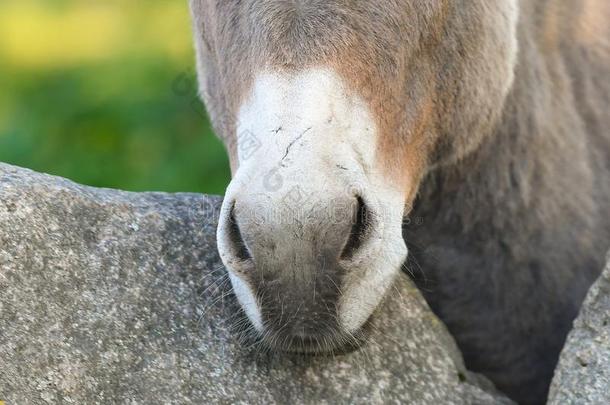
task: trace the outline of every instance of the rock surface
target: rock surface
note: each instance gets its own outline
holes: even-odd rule
[[[554,405],[577,404],[610,404],[610,252],[607,257],[608,263],[601,277],[591,288],[584,302],[580,313],[574,324],[574,328],[570,333],[560,358],[551,387],[549,397],[549,404]]]
[[[395,291],[379,311],[370,343],[355,353],[333,357],[306,357],[271,354],[257,346],[247,348],[234,325],[244,318],[232,297],[225,273],[216,254],[215,227],[220,198],[192,194],[132,193],[83,187],[59,178],[0,164],[0,400],[9,404],[70,403],[185,403],[349,403],[480,404],[509,403],[484,379],[466,371],[453,340],[406,278],[398,280]]]

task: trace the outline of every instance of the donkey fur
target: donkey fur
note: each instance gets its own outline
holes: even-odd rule
[[[357,93],[365,95],[377,117],[381,134],[379,168],[397,180],[397,187],[403,187],[412,211],[403,231],[411,252],[406,268],[413,275],[430,304],[455,337],[470,369],[486,374],[496,385],[521,403],[543,403],[561,347],[587,290],[600,272],[605,251],[610,244],[610,27],[610,4],[605,0],[395,0],[382,2],[327,0],[191,0],[201,89],[217,133],[225,140],[235,171],[235,121],[237,110],[258,70],[273,68],[296,70],[316,65],[330,65],[342,74]],[[518,8],[518,23],[510,25],[511,8]]]

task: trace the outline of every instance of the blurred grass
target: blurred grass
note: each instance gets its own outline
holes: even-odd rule
[[[85,184],[137,191],[152,190],[222,193],[229,179],[228,163],[223,146],[213,135],[203,107],[197,98],[190,22],[186,0],[0,0],[0,161],[66,177]]]

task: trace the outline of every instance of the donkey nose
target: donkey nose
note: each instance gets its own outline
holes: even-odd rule
[[[251,261],[260,266],[292,266],[309,267],[315,264],[324,267],[338,262],[352,259],[366,241],[372,226],[372,215],[362,196],[356,196],[351,198],[333,199],[324,203],[309,205],[287,207],[286,204],[274,205],[261,204],[250,200],[235,200],[226,219],[231,254],[239,261]]]
[[[374,218],[363,197],[355,196],[303,203],[270,203],[270,199],[263,196],[258,200],[255,195],[247,195],[229,202],[225,209],[224,221],[219,228],[219,249],[223,261],[231,270],[229,274],[237,297],[255,327],[260,331],[267,331],[274,337],[273,341],[287,342],[287,346],[305,346],[309,336],[315,336],[315,341],[331,341],[341,334],[344,328],[340,314],[340,305],[343,295],[345,276],[364,255],[368,240],[373,241]]]
[[[372,223],[372,218],[369,210],[362,197],[358,196],[356,198],[356,205],[355,216],[352,217],[352,223],[347,241],[341,252],[341,259],[350,259],[361,246],[369,233]]]

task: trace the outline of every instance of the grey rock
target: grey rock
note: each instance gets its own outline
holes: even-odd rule
[[[191,194],[133,193],[84,187],[63,179],[0,164],[0,399],[10,404],[177,403],[352,403],[481,404],[510,403],[483,378],[467,372],[453,340],[405,276],[398,281],[394,291],[379,310],[368,344],[352,354],[322,357],[308,357],[268,352],[239,333],[238,325],[244,318],[233,298],[225,272],[215,252],[215,225],[221,198]]]
[[[573,330],[569,334],[558,364],[551,387],[548,403],[552,405],[577,404],[610,404],[610,251],[607,257],[608,263],[600,278],[591,288],[584,302],[579,315],[575,321]]]

